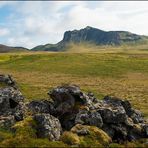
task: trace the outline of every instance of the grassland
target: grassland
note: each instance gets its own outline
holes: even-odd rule
[[[0,54],[0,73],[10,74],[14,77],[18,84],[22,92],[25,96],[27,100],[37,99],[48,98],[47,94],[48,90],[58,85],[65,84],[65,83],[76,84],[80,86],[82,90],[87,91],[92,91],[100,99],[106,95],[110,95],[130,100],[133,105],[138,109],[142,111],[147,118],[148,116],[148,57],[148,51],[143,46],[143,50],[123,50],[119,49],[115,50],[114,49],[108,50],[103,49],[98,52],[89,53],[89,46],[86,54],[81,50],[83,52],[76,53],[71,47],[71,52],[60,53],[44,52],[35,52],[13,53],[6,53]]]

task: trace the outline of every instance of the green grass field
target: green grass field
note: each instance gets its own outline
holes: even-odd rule
[[[104,50],[100,51],[101,52],[85,53],[81,52],[77,53],[67,52],[63,53],[41,52],[34,52],[14,53],[0,54],[0,73],[9,74],[13,75],[19,86],[23,94],[26,98],[26,101],[32,99],[39,99],[48,98],[47,94],[48,90],[58,85],[65,84],[76,84],[80,86],[83,91],[92,91],[100,99],[106,95],[110,95],[130,100],[134,107],[142,111],[147,118],[148,116],[148,77],[148,50],[141,50],[141,52],[137,50],[128,51],[124,52],[118,49],[116,53],[113,49],[108,51]]]

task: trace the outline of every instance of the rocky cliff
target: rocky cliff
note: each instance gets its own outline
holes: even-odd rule
[[[133,44],[143,42],[141,43],[145,42],[146,39],[147,41],[147,37],[146,37],[128,32],[126,31],[105,31],[95,28],[88,26],[87,27],[83,29],[70,31],[66,31],[62,40],[56,44],[51,44],[41,45],[34,48],[32,50],[36,51],[40,50],[47,51],[62,51],[67,46],[72,43],[76,44],[81,43],[89,43],[97,45],[115,45],[129,44]]]

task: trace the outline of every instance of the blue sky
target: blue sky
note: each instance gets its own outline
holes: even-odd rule
[[[113,30],[124,30],[143,35],[148,35],[148,1],[109,1],[75,1],[29,1],[0,1],[0,44],[3,44],[13,46],[22,46],[30,48],[41,44],[52,43],[56,43],[63,38],[63,33],[68,30],[80,29],[89,26],[95,27],[104,30],[108,31]]]

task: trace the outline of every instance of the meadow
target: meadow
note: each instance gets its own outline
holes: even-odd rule
[[[56,53],[50,52],[34,52],[12,53],[4,53],[0,54],[0,73],[7,74],[11,74],[17,82],[19,87],[26,99],[26,101],[36,99],[42,99],[49,98],[47,92],[54,87],[63,84],[74,84],[79,85],[82,90],[87,92],[91,91],[99,98],[97,99],[102,99],[106,95],[110,95],[129,100],[135,108],[141,110],[146,117],[148,117],[148,78],[148,50],[129,50],[125,51],[117,50],[111,49],[113,50],[100,50],[100,52],[60,52]]]

